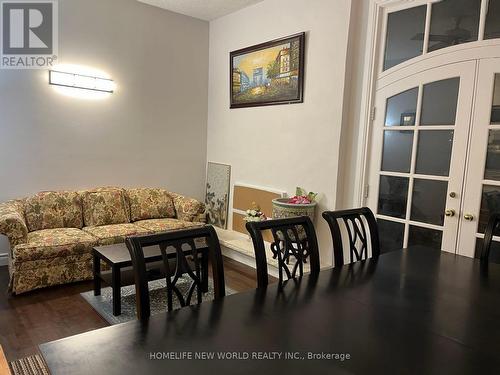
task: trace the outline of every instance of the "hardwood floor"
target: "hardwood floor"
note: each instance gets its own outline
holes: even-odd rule
[[[85,282],[45,289],[13,297],[8,295],[7,290],[9,276],[7,267],[0,267],[0,344],[4,350],[6,357],[10,361],[37,353],[39,344],[96,329],[110,325],[98,315],[95,311],[79,294],[92,289],[92,282]],[[254,269],[228,258],[224,258],[225,276],[226,285],[239,293],[256,287],[256,274]]]

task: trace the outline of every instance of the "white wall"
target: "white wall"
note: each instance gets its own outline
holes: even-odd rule
[[[210,27],[209,111],[208,118],[208,160],[231,164],[233,168],[232,183],[241,182],[293,192],[297,185],[322,194],[316,225],[320,242],[322,263],[331,263],[332,253],[330,233],[320,214],[324,209],[335,209],[338,184],[337,178],[343,110],[344,86],[351,0],[268,0],[211,22]],[[229,110],[229,53],[234,50],[302,31],[306,32],[306,64],[304,104],[297,104]]]
[[[60,63],[85,65],[108,72],[118,84],[118,91],[105,100],[98,101],[81,100],[60,95],[48,83],[48,71],[0,71],[0,201],[31,194],[41,190],[60,189],[77,189],[110,184],[125,186],[161,186],[203,199],[205,178],[208,71],[208,23],[146,5],[133,0],[59,0]],[[7,242],[2,238],[0,253],[6,250]]]

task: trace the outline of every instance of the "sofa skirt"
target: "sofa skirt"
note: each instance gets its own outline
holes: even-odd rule
[[[9,292],[17,295],[38,289],[53,286],[88,280],[93,279],[92,264],[92,254],[84,254],[71,256],[37,260],[27,261],[20,263],[12,262],[9,266],[10,275]]]

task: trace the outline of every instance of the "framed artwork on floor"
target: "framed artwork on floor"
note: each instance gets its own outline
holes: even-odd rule
[[[278,39],[239,50],[230,53],[230,108],[239,108],[282,104],[303,103],[304,61],[305,32],[294,35]]]
[[[207,171],[206,194],[205,200],[207,212],[207,223],[219,227],[227,230],[228,220],[229,198],[230,188],[231,166],[225,164],[210,162],[208,162]]]

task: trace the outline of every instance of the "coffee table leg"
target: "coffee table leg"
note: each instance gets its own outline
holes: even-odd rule
[[[119,267],[112,267],[112,280],[113,302],[113,315],[116,316],[121,314],[121,271]]]
[[[101,291],[100,264],[100,260],[98,256],[94,253],[93,256],[93,275],[94,291],[94,295],[97,296],[101,295]]]

